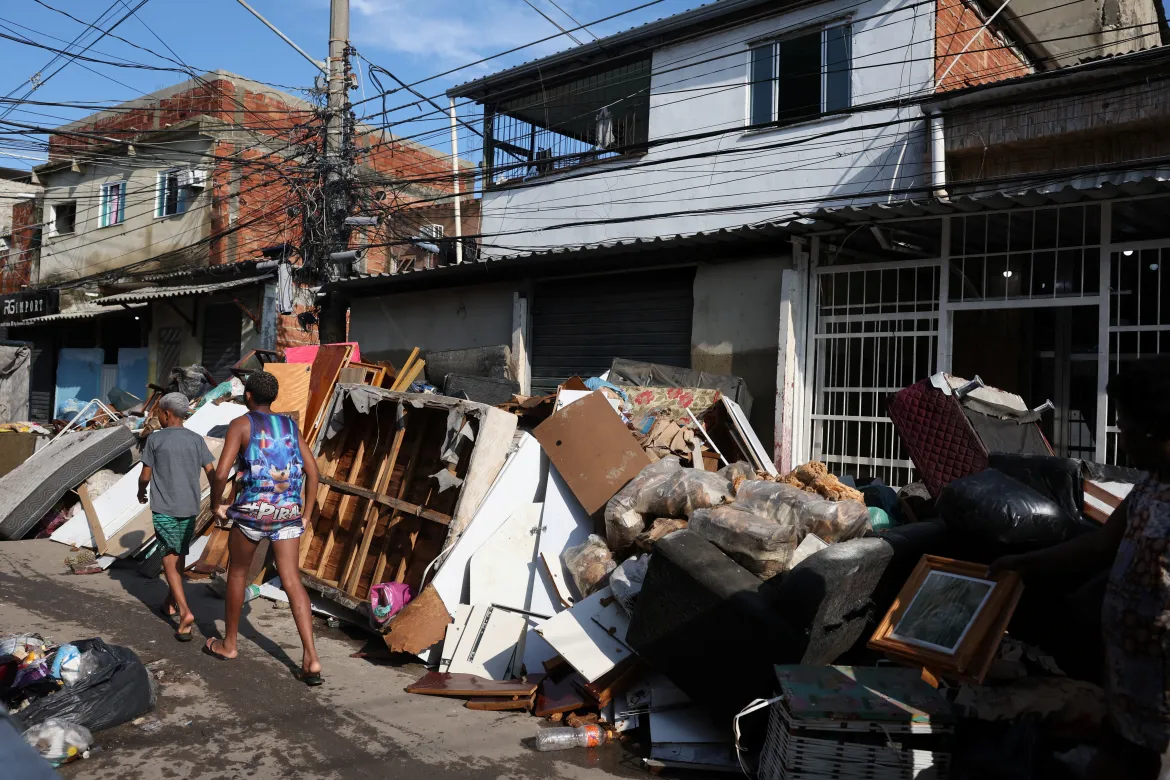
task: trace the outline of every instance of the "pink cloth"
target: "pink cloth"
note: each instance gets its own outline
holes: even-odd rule
[[[307,345],[309,346],[292,347],[285,349],[285,360],[289,363],[313,363],[319,349],[320,345]],[[349,362],[361,362],[359,346],[357,342],[343,342],[353,346],[353,351]]]

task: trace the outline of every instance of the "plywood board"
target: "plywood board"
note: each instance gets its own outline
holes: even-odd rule
[[[650,459],[601,393],[593,392],[552,415],[534,430],[534,434],[553,463],[586,512],[591,515],[597,512],[631,479],[650,463]]]
[[[550,465],[541,522],[538,550],[541,561],[540,574],[546,586],[546,590],[551,593],[553,612],[574,603],[576,595],[569,573],[563,564],[563,554],[566,549],[583,544],[593,530],[593,520],[580,504],[555,467]]]
[[[519,681],[494,681],[467,674],[455,674],[436,672],[429,672],[404,690],[408,693],[427,695],[450,696],[462,698],[473,697],[496,697],[529,698],[536,692],[538,684]]]
[[[545,590],[544,580],[538,570],[536,547],[543,503],[531,503],[517,509],[474,554],[470,562],[470,599],[472,603],[494,603],[551,616],[551,602]]]
[[[303,363],[270,363],[265,366],[265,370],[275,376],[278,380],[279,390],[276,400],[270,405],[274,412],[287,414],[294,413],[298,415],[296,419],[302,424],[305,420],[309,401],[311,366]]]
[[[579,602],[570,609],[560,613],[535,630],[590,683],[597,680],[622,661],[632,657],[632,653],[624,643],[630,619],[617,604],[611,589],[607,586]]]
[[[526,618],[522,615],[496,608],[488,604],[478,604],[473,607],[466,625],[459,636],[457,648],[450,655],[449,671],[454,674],[471,674],[494,680],[507,680],[518,642],[526,626]],[[444,647],[444,655],[448,654]]]
[[[543,458],[539,444],[529,434],[521,434],[520,446],[508,459],[464,532],[439,567],[431,583],[451,614],[459,604],[469,602],[471,597],[464,598],[467,588],[469,565],[472,557],[510,517],[534,503],[540,486]]]
[[[318,428],[316,424],[333,395],[333,390],[340,372],[350,358],[352,350],[351,345],[326,345],[319,348],[313,361],[310,376],[310,391],[305,420],[301,427],[308,437]]]

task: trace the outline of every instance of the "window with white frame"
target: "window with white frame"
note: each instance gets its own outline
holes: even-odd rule
[[[774,122],[795,121],[847,108],[851,105],[851,24],[841,24],[782,38],[750,48],[749,125],[760,125]]]
[[[124,219],[126,188],[126,182],[116,182],[103,185],[101,190],[100,209],[100,227],[106,227],[122,223]]]
[[[187,194],[183,179],[183,169],[179,168],[158,172],[155,217],[162,217],[171,216],[184,213],[187,208]]]

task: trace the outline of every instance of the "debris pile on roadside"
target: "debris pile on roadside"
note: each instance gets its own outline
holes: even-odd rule
[[[301,547],[300,571],[318,612],[378,635],[390,652],[417,656],[429,669],[407,692],[461,700],[468,709],[527,712],[543,720],[534,745],[539,750],[601,745],[637,733],[646,767],[757,771],[765,779],[854,775],[864,765],[868,777],[991,776],[1000,770],[989,757],[1014,745],[1031,761],[1094,742],[1100,727],[1099,578],[1023,584],[1010,571],[988,575],[987,564],[1004,554],[1050,546],[1097,527],[1140,476],[1129,471],[1054,456],[1038,425],[1040,416],[1015,395],[940,373],[889,396],[888,414],[922,481],[895,489],[874,478],[869,466],[805,462],[783,473],[748,421],[751,399],[740,379],[618,360],[605,376],[565,380],[552,395],[524,397],[507,371],[506,347],[409,356],[402,366],[358,361],[356,344],[333,344],[281,355],[257,352],[239,362],[232,381],[214,385],[194,369],[175,377],[196,410],[186,425],[211,438],[242,412],[239,379],[260,367],[277,375],[282,389],[273,409],[296,416],[317,459],[322,481]],[[10,489],[0,499],[0,532],[14,520],[78,548],[77,571],[101,570],[113,558],[137,554],[151,577],[149,512],[131,499],[134,442],[152,429],[147,402],[142,414],[63,433],[52,444],[53,497]],[[218,579],[226,568],[227,532],[207,522],[186,576]],[[284,600],[264,549],[249,572],[249,596]],[[40,452],[5,479],[26,484]],[[122,541],[130,529],[142,530],[137,545]]]

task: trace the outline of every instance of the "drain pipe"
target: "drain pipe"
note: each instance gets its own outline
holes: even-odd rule
[[[942,111],[935,111],[929,117],[931,144],[931,168],[933,193],[936,198],[946,198],[948,194],[946,188],[947,181],[946,174],[946,156],[944,122]]]
[[[458,150],[458,138],[457,111],[455,97],[450,97],[449,104],[451,151],[453,171],[453,189],[454,193],[453,208],[453,215],[455,238],[456,265],[462,264],[464,257],[463,249],[460,192],[460,170]]]

